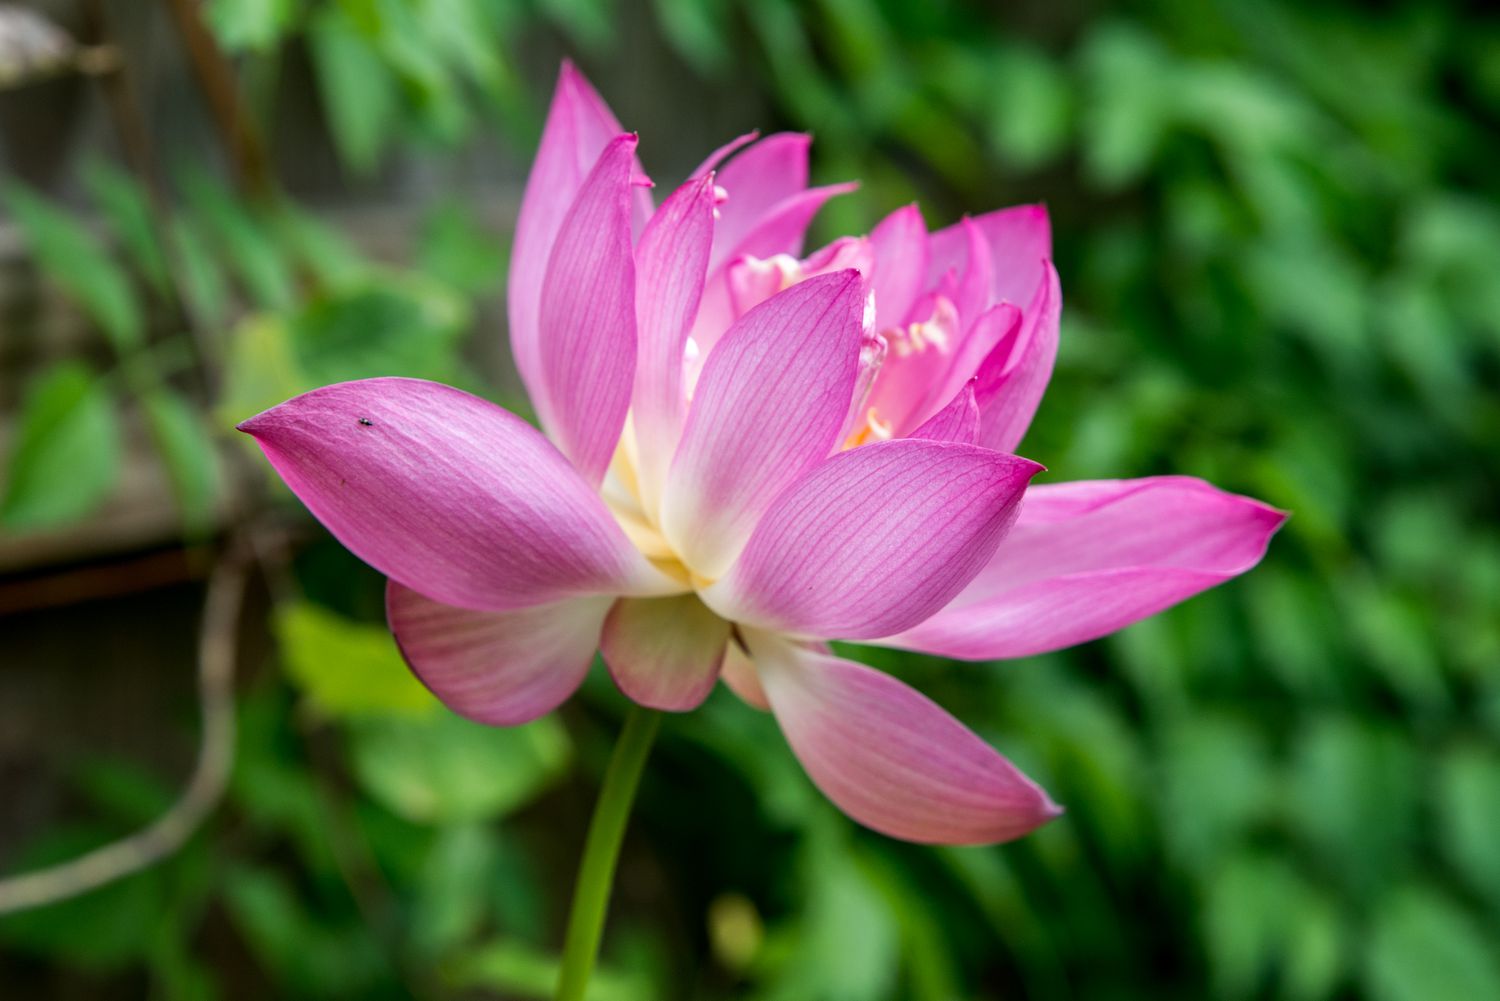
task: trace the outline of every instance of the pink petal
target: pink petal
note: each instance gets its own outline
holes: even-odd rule
[[[736,248],[775,205],[807,189],[809,175],[808,158],[811,137],[805,134],[779,133],[764,138],[737,155],[720,170],[717,183],[729,196],[721,206],[714,242],[713,270],[737,253]]]
[[[739,136],[716,149],[693,171],[689,174],[689,178],[698,178],[704,175],[717,170],[719,166],[724,160],[744,147],[761,138],[757,129]]]
[[[321,387],[244,421],[238,428],[254,437],[286,484],[345,547],[386,575],[437,600],[469,608],[497,610],[523,607],[589,593],[663,594],[679,590],[638,555],[601,501],[555,448],[530,425],[487,401],[436,383],[400,378],[380,378]]]
[[[707,609],[696,595],[690,594],[661,598],[619,600],[606,619],[600,649],[618,687],[629,699],[648,707],[672,711],[685,711],[697,707],[708,695],[716,681],[730,635],[730,624]]]
[[[631,410],[638,444],[638,474],[646,508],[655,518],[661,486],[686,410],[683,370],[686,339],[701,298],[713,228],[713,174],[688,182],[671,195],[648,224],[636,249],[637,283],[636,303],[639,351]]]
[[[540,351],[539,320],[543,281],[556,235],[583,182],[610,140],[622,132],[620,124],[585,78],[566,60],[562,66],[541,142],[524,191],[514,237],[507,290],[511,344],[519,372],[534,397],[540,382]]]
[[[964,233],[967,248],[966,263],[954,288],[953,299],[966,325],[987,308],[994,300],[994,276],[993,253],[980,226],[969,218],[965,216],[956,227]]]
[[[576,690],[591,665],[603,622],[613,600],[608,595],[578,598],[507,612],[474,611],[438,603],[393,581],[387,587],[387,619],[402,654],[418,678],[454,712],[481,723],[506,726],[522,724],[551,712]]]
[[[856,377],[849,407],[842,429],[838,437],[840,441],[846,441],[852,436],[864,430],[868,422],[869,409],[868,404],[872,388],[879,375],[888,350],[886,340],[867,327],[862,336]]]
[[[1031,302],[1043,278],[1042,262],[1052,258],[1050,225],[1045,207],[1041,205],[1022,205],[985,214],[968,220],[982,235],[988,250],[990,281],[989,304],[1005,301],[1019,305]],[[929,284],[936,283],[949,268],[962,275],[970,255],[969,236],[961,222],[930,235]]]
[[[732,642],[727,645],[724,661],[721,670],[721,681],[743,701],[755,708],[765,711],[770,710],[770,705],[759,679],[754,663],[738,642]]]
[[[797,193],[769,208],[726,256],[723,261],[717,259],[718,240],[716,236],[716,255],[710,266],[711,271],[721,266],[724,261],[746,255],[765,258],[780,254],[801,256],[806,231],[812,220],[827,201],[836,196],[854,191],[859,186],[854,181],[808,189]]]
[[[961,317],[950,299],[934,293],[922,296],[912,310],[913,322],[906,328],[886,328],[883,332],[890,346],[880,373],[868,401],[896,436],[905,436],[949,400],[966,379],[957,381],[953,390],[940,397],[935,396],[936,389],[943,384],[952,369],[962,333]]]
[[[934,386],[932,392],[923,403],[922,412],[928,412],[944,401],[950,400],[964,386],[974,381],[983,364],[994,355],[1001,344],[1012,346],[1018,342],[1023,318],[1020,308],[1007,302],[991,307],[970,323],[952,359],[947,372]],[[1009,357],[1010,346],[999,357]],[[1003,362],[998,369],[1003,371]]]
[[[533,400],[544,428],[590,484],[598,486],[613,456],[630,402],[636,366],[635,276],[631,240],[631,176],[636,137],[626,134],[612,140],[583,184],[559,230],[544,282],[540,314],[540,381],[533,389]]]
[[[845,237],[838,239],[799,262],[787,254],[764,260],[752,257],[736,258],[727,264],[724,273],[735,318],[793,284],[812,276],[853,269],[866,276],[870,275],[872,256],[868,240]]]
[[[979,435],[980,417],[972,381],[963,387],[944,408],[910,434],[914,438],[957,442],[970,445],[975,444]]]
[[[976,375],[976,396],[981,414],[980,443],[997,450],[1011,451],[1018,447],[1043,396],[1052,372],[1057,354],[1061,301],[1060,287],[1055,269],[1048,261],[1045,267],[1045,279],[1024,314],[1015,336],[1004,339],[980,366]]]
[[[718,248],[724,244],[716,234],[714,257],[710,261],[710,278],[705,288],[703,303],[691,335],[704,354],[711,352],[736,316],[729,287],[726,262],[748,256],[764,259],[783,254],[795,257],[800,255],[806,230],[814,216],[830,198],[854,190],[858,185],[849,183],[810,189],[791,196],[769,210],[740,242],[720,257]]]
[[[670,471],[663,501],[663,531],[688,566],[702,576],[716,578],[732,561],[758,518],[779,491],[809,467],[826,457],[837,442],[853,390],[861,342],[862,282],[857,272],[848,271],[803,281],[752,310],[736,323],[706,361]]]
[[[837,454],[788,487],[766,511],[730,572],[702,593],[705,601],[727,619],[796,635],[853,639],[883,636],[914,626],[947,604],[988,562],[1014,518],[1027,481],[1043,467],[1029,460],[968,445],[917,439],[902,439],[873,443]]]
[[[1189,477],[1161,477],[1121,481],[1095,481],[1035,486],[1029,490],[1018,521],[992,561],[950,605],[916,627],[880,643],[967,659],[1013,658],[1063,648],[1111,633],[1252,568],[1287,515],[1258,501],[1228,493]]]
[[[910,205],[892,213],[879,223],[869,236],[874,260],[871,286],[875,295],[878,329],[904,324],[922,289],[927,267],[927,230],[917,205]]]
[[[818,788],[853,820],[889,836],[913,842],[960,845],[997,843],[1025,835],[1063,812],[1033,781],[937,704],[889,675],[857,663],[798,647],[774,637],[755,633],[749,638],[765,693],[791,748]]]

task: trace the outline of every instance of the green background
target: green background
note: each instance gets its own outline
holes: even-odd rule
[[[167,224],[151,226],[139,183],[108,154],[39,185],[7,182],[4,213],[24,231],[45,278],[93,319],[109,351],[29,373],[7,461],[0,520],[8,534],[66,524],[105,505],[128,452],[111,414],[142,414],[191,539],[204,539],[216,503],[245,491],[294,510],[264,479],[242,488],[217,442],[231,422],[312,384],[387,372],[446,378],[520,407],[496,309],[514,202],[560,55],[571,52],[616,108],[662,190],[712,146],[751,126],[813,131],[815,180],[862,179],[862,189],[825,209],[814,236],[865,231],[887,211],[917,198],[931,226],[1016,201],[1048,202],[1065,302],[1058,372],[1022,450],[1060,480],[1194,474],[1294,512],[1263,564],[1249,575],[1104,641],[1023,662],[977,665],[854,650],[926,691],[1041,781],[1069,813],[1022,843],[984,850],[908,847],[854,827],[812,790],[769,719],[719,691],[700,712],[666,720],[632,824],[595,997],[803,1001],[1175,998],[1473,1001],[1500,997],[1500,179],[1500,19],[1459,5],[1218,1],[1080,5],[758,0],[210,0],[205,13],[283,180],[259,199],[234,196],[224,158],[188,141],[168,150]],[[228,801],[180,855],[144,875],[52,908],[0,920],[0,976],[29,996],[267,997],[546,997],[583,826],[624,705],[600,670],[563,713],[516,731],[489,731],[451,718],[406,676],[380,623],[380,580],[325,538],[309,534],[263,616],[276,642],[242,666],[238,755]],[[83,749],[65,771],[82,808],[45,826],[0,867],[9,872],[128,833],[171,800],[174,771]],[[359,249],[328,210],[337,201],[399,200],[417,221],[395,258]],[[209,330],[220,364],[200,381],[182,323],[153,324],[163,310]],[[311,132],[332,165],[319,183],[286,124]],[[459,185],[402,182],[420,168]],[[169,726],[193,733],[190,700]]]

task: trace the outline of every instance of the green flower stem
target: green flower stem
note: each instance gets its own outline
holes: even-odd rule
[[[592,818],[574,892],[555,1001],[583,1001],[597,957],[619,852],[628,817],[661,717],[659,712],[632,705],[605,775],[603,785]]]

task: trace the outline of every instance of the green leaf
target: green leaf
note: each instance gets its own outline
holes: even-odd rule
[[[261,214],[228,191],[219,181],[196,169],[184,171],[182,183],[195,220],[211,233],[223,256],[233,270],[241,286],[257,306],[272,309],[288,309],[294,307],[296,296],[290,265],[277,242],[272,237]]]
[[[1103,188],[1117,188],[1133,180],[1150,165],[1175,118],[1175,81],[1180,72],[1177,64],[1154,39],[1138,28],[1111,24],[1093,32],[1082,54],[1088,90],[1082,103],[1083,159],[1090,176]]]
[[[39,378],[31,387],[22,409],[0,499],[0,523],[11,529],[34,529],[60,524],[86,515],[105,500],[114,487],[120,470],[122,444],[116,426],[114,402],[106,384],[81,366],[65,362]]]
[[[418,250],[418,265],[421,271],[466,293],[477,294],[491,290],[499,279],[505,265],[504,242],[498,235],[483,228],[478,222],[472,209],[458,200],[450,199],[441,202],[426,217]]]
[[[208,0],[205,12],[207,24],[223,48],[231,52],[256,51],[269,52],[291,28],[298,8],[294,0]]]
[[[339,232],[310,213],[290,204],[279,206],[272,219],[279,240],[300,267],[315,277],[323,290],[338,290],[352,286],[369,275],[370,267],[355,246]]]
[[[14,219],[26,235],[29,248],[41,270],[60,286],[104,331],[117,351],[125,351],[138,345],[144,335],[144,317],[129,281],[120,267],[91,234],[68,213],[20,185],[10,184],[3,189],[4,200]]]
[[[989,82],[995,92],[1007,95],[1006,100],[988,102],[991,139],[1005,157],[1022,169],[1036,169],[1060,154],[1068,138],[1072,113],[1072,97],[1067,80],[1059,67],[1042,53],[1033,49],[1018,47],[1004,50],[997,60]]]
[[[493,728],[474,723],[447,712],[438,712],[421,719],[364,719],[353,721],[351,750],[355,775],[367,792],[387,809],[410,821],[426,824],[463,823],[505,814],[526,803],[560,777],[572,753],[566,733],[556,719],[548,716],[518,728]]]
[[[140,400],[159,453],[170,479],[180,512],[189,531],[195,533],[205,530],[212,524],[221,487],[219,458],[214,439],[195,407],[172,389],[158,388]]]
[[[309,912],[305,899],[276,871],[239,865],[229,870],[224,881],[223,902],[243,941],[279,986],[278,996],[314,997],[387,995],[371,989],[389,969],[390,958],[382,953],[368,929],[362,925],[336,924],[326,915]]]
[[[1267,756],[1263,735],[1244,721],[1232,717],[1201,714],[1168,728],[1163,751],[1163,818],[1169,844],[1184,863],[1206,872],[1217,860],[1234,851],[1247,836],[1252,823],[1264,814],[1271,790]]]
[[[764,997],[781,1001],[816,997],[823,1001],[875,1001],[889,997],[898,980],[900,925],[867,868],[843,840],[834,824],[825,824],[810,838],[798,863],[807,898],[796,923],[778,925],[765,949],[770,955],[785,949],[784,965],[777,972],[774,987]]]
[[[481,824],[466,824],[442,829],[433,842],[418,882],[411,923],[414,947],[424,955],[437,958],[473,937],[486,919],[493,877],[497,864],[493,833]]]
[[[82,176],[90,195],[106,218],[115,236],[129,253],[132,260],[158,291],[170,290],[170,275],[152,218],[152,207],[146,190],[129,173],[101,160],[90,160],[83,169]]]
[[[379,274],[366,285],[315,300],[292,318],[290,332],[299,370],[315,385],[386,375],[417,377],[452,381],[456,363],[456,344],[470,317],[465,303],[445,287],[413,275]]]
[[[702,76],[716,76],[725,74],[732,61],[732,53],[728,41],[728,33],[725,0],[654,0],[656,18],[668,43],[676,54]]]
[[[1399,890],[1384,900],[1374,917],[1374,926],[1366,942],[1364,979],[1372,1001],[1468,1001],[1500,997],[1500,973],[1492,937],[1481,931],[1470,917],[1448,899],[1426,886]]]
[[[1340,593],[1350,634],[1363,649],[1367,661],[1415,713],[1434,715],[1447,708],[1449,697],[1431,634],[1432,625],[1426,605],[1396,592],[1387,579],[1376,580],[1363,574],[1345,577]]]
[[[195,317],[207,327],[215,327],[223,323],[228,305],[228,293],[225,276],[217,264],[217,257],[198,226],[179,214],[172,220],[169,233],[180,291],[187,307]]]
[[[1450,863],[1476,891],[1484,895],[1500,911],[1500,852],[1496,852],[1496,840],[1500,827],[1500,756],[1492,748],[1472,745],[1453,749],[1442,757],[1438,770],[1437,799],[1440,823],[1440,846]]]
[[[1313,723],[1303,734],[1296,749],[1287,805],[1292,823],[1321,855],[1325,866],[1357,893],[1368,893],[1388,884],[1406,861],[1416,825],[1418,761],[1404,736],[1370,721],[1328,716]]]
[[[1253,996],[1277,953],[1292,876],[1277,862],[1253,856],[1235,856],[1207,882],[1208,893],[1203,912],[1204,934],[1218,996],[1236,998]]]
[[[1281,972],[1282,994],[1289,1001],[1320,1001],[1333,995],[1338,986],[1348,960],[1346,935],[1339,912],[1328,899],[1307,885],[1299,897],[1281,907],[1284,920]]]
[[[274,627],[287,673],[310,703],[327,716],[341,717],[376,714],[425,715],[438,713],[438,703],[415,678],[403,661],[387,628],[352,622],[309,602],[281,606],[276,615]]]
[[[321,96],[337,148],[346,166],[364,175],[372,171],[384,151],[398,116],[397,80],[365,34],[338,8],[326,8],[313,18],[307,36]]]

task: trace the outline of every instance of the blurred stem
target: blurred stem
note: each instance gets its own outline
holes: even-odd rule
[[[573,897],[555,1001],[583,1001],[597,957],[623,835],[649,752],[660,725],[660,712],[632,705],[605,775],[588,833]]]

